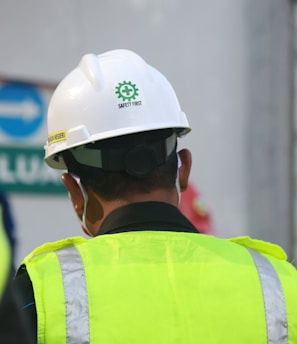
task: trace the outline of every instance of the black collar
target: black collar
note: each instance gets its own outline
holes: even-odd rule
[[[150,230],[157,231],[169,231],[182,232],[199,233],[192,223],[180,212],[178,208],[167,203],[159,202],[141,202],[137,203],[133,203],[119,208],[111,212],[105,219],[100,228],[98,235],[119,233],[123,232],[132,231]]]

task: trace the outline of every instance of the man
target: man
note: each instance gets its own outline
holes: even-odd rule
[[[9,209],[0,205],[0,260],[1,264],[0,277],[0,343],[11,344],[21,343],[26,344],[32,343],[30,339],[28,330],[26,326],[26,322],[21,311],[20,310],[18,302],[18,296],[13,284],[13,268],[11,262],[11,247],[7,235],[7,231],[5,227],[8,214],[5,212]],[[3,204],[7,204],[3,202]]]
[[[84,231],[92,237],[89,241],[79,236],[40,246],[24,259],[16,280],[23,290],[25,311],[31,320],[32,330],[39,343],[173,343],[180,344],[207,343],[297,343],[297,271],[286,260],[286,253],[278,246],[244,237],[236,238],[229,241],[198,233],[196,228],[178,210],[180,192],[186,191],[191,167],[191,154],[187,149],[177,150],[177,139],[190,131],[186,116],[181,110],[173,89],[165,77],[136,54],[126,50],[116,50],[99,55],[86,54],[74,70],[62,80],[52,96],[48,111],[48,137],[45,160],[50,167],[68,170],[61,176]]]
[[[4,192],[0,191],[0,204],[2,211],[3,221],[3,225],[9,244],[11,253],[10,258],[11,256],[11,265],[14,271],[15,269],[15,260],[17,241],[16,237],[14,220],[10,202],[8,194]]]

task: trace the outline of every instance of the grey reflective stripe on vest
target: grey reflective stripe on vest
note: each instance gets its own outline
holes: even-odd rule
[[[69,246],[69,247],[56,251],[59,261],[61,269],[63,281],[65,299],[66,315],[66,343],[69,344],[79,343],[86,344],[90,343],[89,322],[89,315],[88,298],[86,280],[84,266],[79,252],[75,246]]]
[[[285,301],[282,286],[277,273],[271,263],[266,257],[251,249],[249,250],[253,258],[258,271],[259,276],[262,289],[266,317],[267,339],[267,343],[272,344],[288,344],[288,327]]]

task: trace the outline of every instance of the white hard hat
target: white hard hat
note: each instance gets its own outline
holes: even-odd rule
[[[179,103],[172,87],[166,78],[158,71],[149,65],[138,55],[128,50],[114,50],[100,55],[88,54],[83,56],[78,66],[63,79],[54,92],[49,104],[47,121],[48,129],[48,138],[45,148],[45,160],[49,166],[59,169],[66,169],[65,163],[59,153],[68,149],[94,142],[123,135],[160,129],[171,128],[176,129],[177,135],[182,136],[191,130],[185,114],[181,111]]]

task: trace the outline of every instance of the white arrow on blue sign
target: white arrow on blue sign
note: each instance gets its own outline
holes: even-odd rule
[[[45,105],[42,96],[37,88],[29,84],[18,82],[9,82],[1,85],[0,90],[0,129],[4,131],[6,135],[20,139],[25,138],[35,133],[40,127],[44,121]]]

